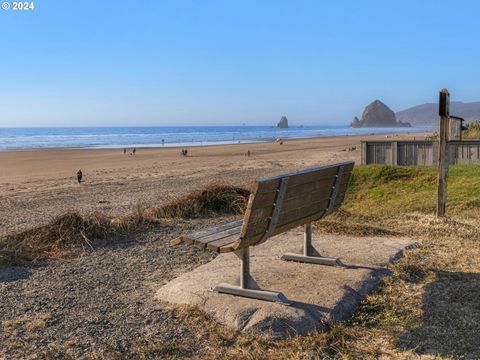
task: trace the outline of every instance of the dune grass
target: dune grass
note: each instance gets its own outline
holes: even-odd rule
[[[198,189],[175,199],[166,204],[148,210],[148,214],[158,218],[195,218],[213,216],[220,214],[242,214],[245,210],[247,204],[250,191],[246,189],[225,184],[212,184],[203,189]]]
[[[405,167],[373,166],[357,167],[354,171],[349,189],[349,195],[343,208],[351,212],[375,216],[384,215],[393,216],[418,212],[426,214],[434,213],[436,208],[437,176],[437,169],[433,167]],[[450,213],[470,217],[473,213],[460,211],[466,208],[477,209],[480,202],[480,166],[462,165],[450,166],[448,185],[448,208]]]
[[[245,209],[250,191],[245,189],[224,184],[212,184],[203,189],[198,189],[173,200],[162,206],[145,209],[139,206],[131,214],[121,217],[110,217],[97,212],[89,215],[82,215],[76,212],[68,213],[54,219],[48,224],[16,234],[10,235],[0,239],[0,267],[18,265],[34,260],[42,260],[58,258],[72,253],[78,250],[88,250],[107,243],[128,237],[137,231],[144,231],[155,225],[161,225],[162,220],[168,218],[195,218],[211,216],[241,214]]]
[[[108,217],[100,213],[83,216],[75,212],[71,212],[56,218],[48,224],[19,233],[6,236],[0,240],[0,265],[7,265],[13,265],[34,260],[42,260],[61,257],[66,255],[77,249],[92,249],[100,243],[104,243],[125,237],[138,230],[146,230],[154,221],[144,216],[143,210],[138,208],[136,212],[121,218]]]
[[[462,136],[463,139],[477,140],[480,139],[480,120],[475,122],[467,124],[467,130],[463,131]]]

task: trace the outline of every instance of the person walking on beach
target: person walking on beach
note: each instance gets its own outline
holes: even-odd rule
[[[133,148],[133,155],[137,154],[136,153],[136,148]]]
[[[126,155],[127,149],[125,148],[124,147],[123,154]]]
[[[81,184],[82,180],[83,174],[81,169],[80,168],[77,172],[77,179],[79,184]]]
[[[247,151],[247,157],[250,157],[251,155],[251,153],[249,149]]]

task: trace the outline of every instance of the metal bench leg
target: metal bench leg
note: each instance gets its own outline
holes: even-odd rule
[[[281,258],[283,260],[317,264],[335,266],[341,266],[342,264],[339,259],[317,256],[313,254],[312,239],[312,230],[311,223],[305,224],[305,226],[303,255],[299,254],[289,253],[284,254]]]
[[[250,265],[249,258],[249,247],[235,251],[235,253],[240,259],[240,282],[239,286],[232,285],[223,283],[216,286],[213,291],[232,295],[280,303],[284,305],[291,305],[292,303],[287,299],[283,293],[265,290],[251,289],[250,278],[251,280],[249,266]]]

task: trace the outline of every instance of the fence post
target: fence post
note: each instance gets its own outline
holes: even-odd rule
[[[367,156],[367,142],[365,141],[361,141],[361,163],[362,165],[366,165],[368,163]]]
[[[397,160],[398,154],[398,145],[397,141],[393,141],[391,144],[391,155],[392,153],[391,161],[394,166],[398,165],[398,158]]]
[[[449,93],[447,89],[441,89],[439,96],[439,105],[440,127],[438,157],[438,188],[437,211],[437,216],[444,216],[446,207],[447,197],[447,188],[448,166],[448,143],[449,121],[450,97]]]

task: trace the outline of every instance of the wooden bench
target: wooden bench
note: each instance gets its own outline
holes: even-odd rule
[[[298,172],[257,180],[251,193],[243,220],[236,221],[203,230],[171,240],[173,245],[185,242],[204,249],[219,253],[235,252],[240,259],[240,285],[219,284],[213,290],[217,292],[283,303],[287,305],[292,304],[282,293],[259,289],[253,289],[249,269],[249,247],[261,244],[269,238],[301,225],[305,225],[304,247],[303,254],[296,254],[288,253],[283,255],[281,259],[286,260],[328,265],[340,265],[338,259],[315,256],[312,246],[312,231],[311,222],[318,220],[328,215],[340,207],[344,199],[354,162],[345,162],[331,165],[308,169]]]

